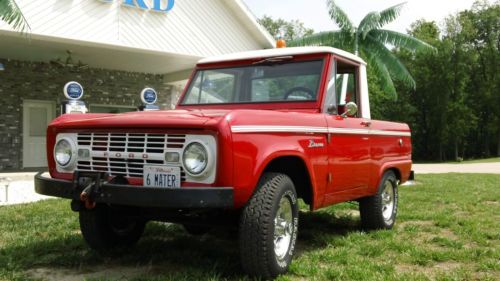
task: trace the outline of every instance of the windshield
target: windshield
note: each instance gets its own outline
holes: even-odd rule
[[[284,62],[271,64],[264,62],[253,65],[241,67],[201,70],[197,71],[181,104],[186,105],[219,104],[242,103],[316,101],[320,82],[323,65],[323,60],[306,61],[298,62]]]

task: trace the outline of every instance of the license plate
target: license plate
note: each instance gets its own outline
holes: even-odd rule
[[[181,175],[180,171],[180,167],[176,167],[159,165],[145,165],[144,170],[143,185],[149,187],[174,188],[180,188]]]

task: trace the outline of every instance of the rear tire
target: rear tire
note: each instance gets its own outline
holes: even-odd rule
[[[386,229],[391,229],[395,222],[397,213],[398,201],[398,196],[397,179],[393,171],[386,171],[384,174],[378,188],[377,194],[369,197],[362,198],[359,202],[360,214],[362,226],[365,230]]]
[[[265,173],[261,178],[257,186],[257,190],[243,210],[240,221],[239,237],[240,253],[243,269],[250,275],[256,277],[261,277],[267,279],[274,278],[281,274],[286,273],[293,257],[298,230],[298,204],[296,192],[293,183],[290,178],[286,175],[278,173]]]
[[[98,204],[94,209],[90,210],[84,209],[79,212],[79,219],[81,232],[88,245],[93,249],[99,251],[104,251],[116,248],[129,247],[135,245],[142,235],[146,224],[144,221],[125,217],[114,211],[107,205]]]

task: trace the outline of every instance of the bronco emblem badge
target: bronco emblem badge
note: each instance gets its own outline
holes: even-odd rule
[[[313,140],[309,140],[309,146],[307,147],[312,148],[319,148],[324,147],[324,143],[318,143]]]

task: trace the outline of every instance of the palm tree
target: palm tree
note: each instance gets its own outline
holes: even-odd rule
[[[20,9],[14,0],[0,0],[0,20],[5,22],[11,26],[16,30],[20,31],[24,33],[26,31],[30,29],[30,27],[27,21],[22,13]]]
[[[422,41],[405,34],[381,28],[385,25],[395,20],[399,15],[403,7],[406,3],[399,4],[378,12],[370,12],[363,18],[357,27],[355,27],[344,11],[336,4],[334,0],[327,0],[327,4],[330,17],[340,28],[340,30],[323,32],[318,33],[289,42],[288,46],[302,46],[306,45],[325,46],[330,46],[339,48],[353,52],[367,60],[368,64],[373,69],[380,79],[382,89],[396,97],[397,95],[391,76],[398,80],[404,81],[410,86],[415,88],[415,81],[407,69],[393,53],[388,49],[387,45],[391,45],[397,48],[403,48],[412,52],[421,51],[434,50],[434,47]]]

